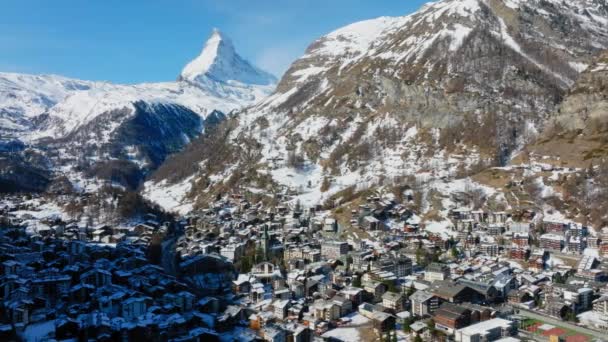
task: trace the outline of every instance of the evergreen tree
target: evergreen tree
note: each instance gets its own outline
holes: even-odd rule
[[[459,254],[458,250],[454,245],[451,249],[451,253],[453,258],[458,258]]]
[[[264,261],[264,252],[262,248],[260,247],[259,246],[256,250],[255,261],[256,263],[260,263],[260,262]]]
[[[411,318],[408,318],[404,320],[402,327],[403,332],[407,334],[409,334],[411,331]]]
[[[427,328],[432,336],[435,336],[436,333],[435,324],[434,320],[430,319],[431,320],[427,321]]]
[[[425,250],[419,247],[416,251],[416,263],[421,266],[426,266],[426,255]]]
[[[407,293],[408,298],[416,292],[416,289],[412,283],[408,289],[406,295]]]
[[[361,280],[359,276],[358,275],[354,275],[353,277],[352,284],[353,287],[361,287]]]

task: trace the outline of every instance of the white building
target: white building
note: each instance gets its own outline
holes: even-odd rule
[[[446,280],[449,276],[449,268],[445,265],[437,263],[432,263],[428,265],[424,273],[424,280],[431,282],[438,281]]]
[[[487,342],[496,341],[502,338],[514,335],[517,330],[514,322],[499,318],[496,318],[475,324],[469,326],[455,331],[455,342]]]

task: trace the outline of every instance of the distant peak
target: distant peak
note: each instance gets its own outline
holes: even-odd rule
[[[266,85],[276,83],[276,78],[270,74],[255,67],[238,55],[231,40],[217,28],[214,28],[210,36],[207,40],[199,56],[186,65],[180,76],[180,80],[183,80],[195,83],[204,83],[209,79],[216,81],[225,82],[234,81],[247,84]]]
[[[210,36],[207,40],[201,54],[205,53],[205,51],[210,49],[212,50],[217,49],[219,43],[223,41],[226,44],[228,44],[233,47],[232,43],[228,37],[224,36],[222,32],[217,28],[213,28]]]
[[[221,31],[217,28],[213,28],[212,31],[212,33],[210,39],[217,36],[221,37],[222,35]]]

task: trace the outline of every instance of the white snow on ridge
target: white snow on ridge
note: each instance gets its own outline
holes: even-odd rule
[[[3,124],[2,128],[17,132],[17,136],[23,140],[30,141],[45,137],[60,138],[94,119],[99,115],[110,110],[133,109],[133,102],[144,101],[153,104],[157,103],[176,104],[186,107],[204,117],[208,113],[216,109],[225,113],[260,101],[274,90],[276,79],[271,75],[253,66],[237,54],[230,40],[215,30],[207,42],[201,55],[185,67],[181,77],[182,81],[125,85],[77,80],[53,75],[32,75],[8,73],[0,73],[0,120]],[[44,113],[48,114],[47,126],[38,131],[31,132],[31,119]],[[115,123],[108,126],[118,127],[120,123]]]
[[[59,138],[96,118],[100,114],[113,110],[126,109],[134,111],[133,102],[144,101],[152,104],[157,103],[178,104],[186,107],[204,117],[215,109],[226,113],[252,103],[263,98],[271,91],[272,87],[241,85],[242,86],[224,85],[213,93],[204,88],[192,86],[184,82],[168,82],[133,85],[117,85],[106,83],[100,84],[89,90],[75,93],[53,107],[48,112],[53,124],[44,130],[33,132],[29,137],[29,141],[45,137]]]
[[[363,57],[374,53],[374,43],[378,41],[382,41],[382,37],[387,35],[401,27],[412,19],[408,16],[404,17],[381,17],[374,19],[366,20],[354,23],[332,32],[319,40],[319,45],[313,49],[308,51],[304,57],[311,56],[321,56],[342,57],[342,68]]]
[[[479,10],[480,8],[479,0],[454,0],[450,1],[438,1],[428,5],[426,9],[432,14],[426,17],[427,22],[439,19],[441,16],[445,15],[449,16],[453,15],[457,15],[463,17],[468,17]]]
[[[51,107],[63,100],[72,93],[88,89],[96,85],[96,82],[83,81],[55,75],[31,75],[11,73],[0,73],[0,129],[6,129],[16,131],[26,131],[29,127],[28,122],[34,117],[44,113]]]
[[[209,78],[215,81],[224,82],[235,81],[240,83],[258,85],[271,85],[276,83],[276,78],[268,73],[253,66],[237,54],[231,40],[224,36],[219,30],[215,29],[206,43],[200,55],[186,65],[181,74],[182,79],[195,82],[199,82],[201,78]]]
[[[62,76],[54,75],[34,75],[0,72],[0,108],[22,108],[22,114],[29,117],[41,114],[48,108],[62,100],[71,93],[75,91],[86,90],[96,85],[99,82],[93,82],[67,78]]]

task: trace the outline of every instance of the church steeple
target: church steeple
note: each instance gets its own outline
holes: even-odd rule
[[[263,227],[263,231],[261,243],[263,245],[261,246],[263,251],[264,260],[269,260],[270,244],[270,238],[268,230],[268,225],[265,224]]]

